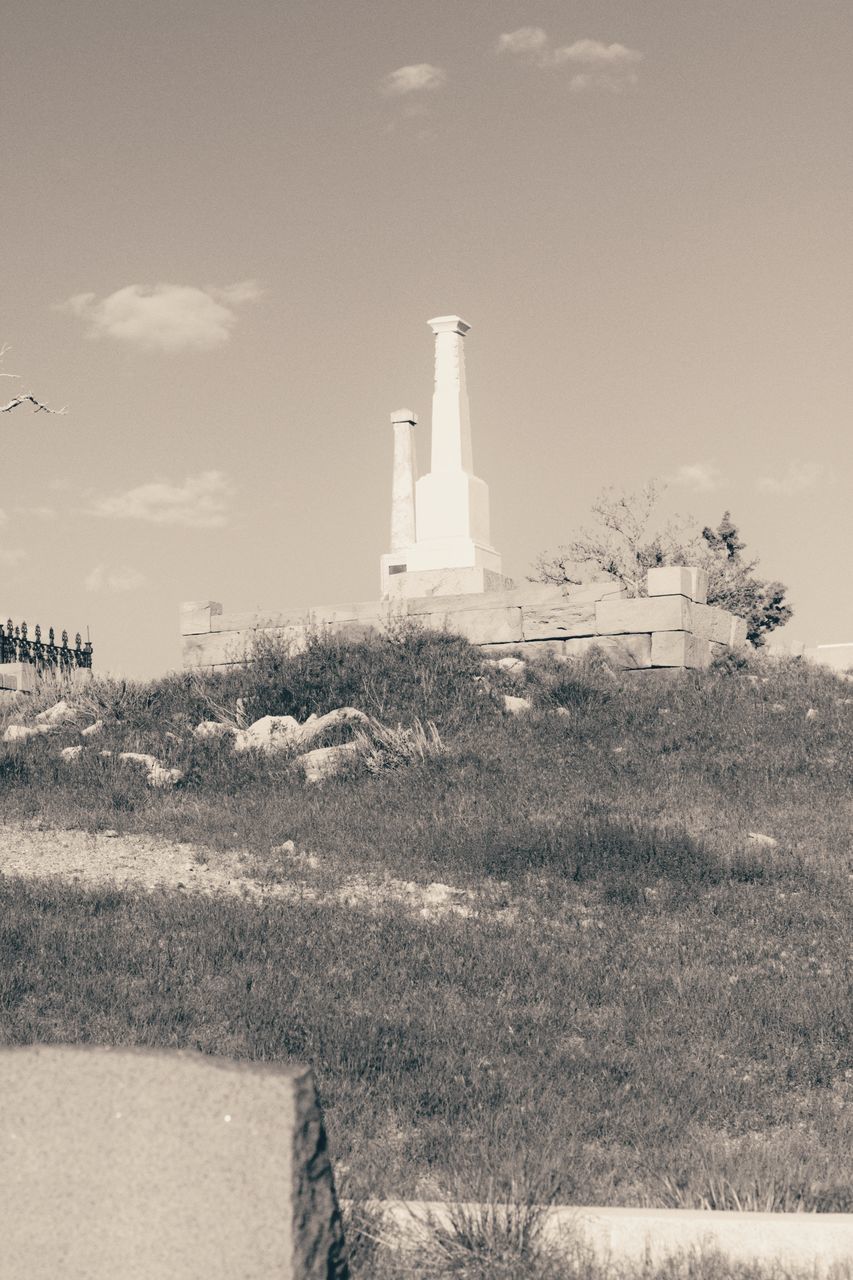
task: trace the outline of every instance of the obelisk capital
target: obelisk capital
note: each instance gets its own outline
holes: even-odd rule
[[[390,418],[391,424],[395,425],[399,423],[407,423],[412,425],[416,425],[418,421],[418,417],[415,412],[407,408],[402,408],[391,413]]]
[[[467,334],[471,327],[469,324],[456,315],[451,315],[433,318],[427,322],[435,335],[443,333],[455,333],[463,337]]]

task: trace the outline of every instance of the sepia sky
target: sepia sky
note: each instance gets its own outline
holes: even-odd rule
[[[466,347],[476,470],[490,485],[493,539],[511,576],[523,580],[537,553],[571,537],[604,484],[636,489],[653,476],[669,479],[665,508],[715,522],[728,507],[765,574],[787,581],[797,614],[787,633],[808,643],[853,640],[853,448],[853,8],[848,0],[262,0],[10,0],[1,22],[0,145],[3,160],[1,340],[10,344],[0,398],[28,390],[68,415],[0,415],[0,614],[92,632],[98,669],[147,676],[179,665],[177,617],[181,600],[215,598],[232,611],[374,598],[388,536],[392,409],[416,409],[421,466],[427,462],[432,369],[430,316],[458,312],[473,326]]]

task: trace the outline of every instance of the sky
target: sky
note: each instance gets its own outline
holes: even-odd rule
[[[538,554],[572,538],[604,485],[634,491],[654,477],[668,481],[662,509],[714,524],[728,508],[765,576],[784,580],[796,612],[786,634],[807,643],[852,641],[853,424],[853,9],[848,0],[331,0],[8,0],[0,50],[0,152],[4,174],[0,343],[6,343],[0,403],[25,390],[67,414],[0,414],[0,614],[92,635],[97,670],[145,678],[180,666],[179,603],[215,598],[230,612],[374,599],[389,535],[392,409],[414,408],[422,470],[428,461],[433,362],[429,317],[458,313],[473,327],[465,342],[476,472],[490,485],[493,540],[511,577],[523,581]]]

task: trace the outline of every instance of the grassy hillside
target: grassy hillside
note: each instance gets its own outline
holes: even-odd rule
[[[216,678],[173,677],[145,686],[93,685],[88,706],[105,719],[104,734],[71,765],[57,760],[59,747],[80,741],[76,728],[0,750],[0,801],[5,819],[166,834],[217,849],[246,847],[254,871],[269,881],[374,873],[471,889],[474,914],[426,918],[379,897],[370,905],[107,892],[7,879],[0,887],[0,1036],[5,1044],[40,1039],[197,1046],[208,1052],[265,1059],[299,1057],[315,1066],[341,1175],[355,1194],[427,1197],[527,1181],[568,1202],[853,1210],[851,1000],[853,687],[836,677],[792,663],[702,673],[662,686],[591,663],[573,669],[547,664],[514,677],[497,671],[459,639],[412,633],[360,644],[319,643],[295,660],[268,649],[254,669]],[[288,762],[193,741],[188,729],[215,709],[234,715],[239,697],[246,714],[321,712],[346,702],[392,723],[433,718],[447,750],[415,767],[352,772],[316,787],[305,784]],[[187,772],[173,791],[153,791],[135,771],[97,753],[118,747],[150,751]],[[503,691],[528,695],[535,710],[515,718],[502,711]],[[299,872],[279,848],[287,840],[318,857]]]

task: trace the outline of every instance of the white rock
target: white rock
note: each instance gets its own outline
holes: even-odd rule
[[[8,726],[3,735],[3,742],[24,742],[35,736],[39,736],[53,732],[58,726],[43,723],[35,725],[23,725],[15,724]]]
[[[524,659],[517,656],[509,656],[500,658],[486,659],[487,665],[499,668],[508,672],[520,674],[526,670],[527,664]]]
[[[533,706],[529,698],[506,694],[503,699],[504,710],[511,714],[516,715],[529,711]]]
[[[771,703],[770,710],[775,713],[783,713],[786,709],[785,704],[779,703]]]
[[[749,841],[756,845],[769,848],[778,846],[778,840],[766,834],[753,832],[749,832],[748,837]]]
[[[354,742],[340,745],[313,749],[298,758],[296,762],[302,769],[307,782],[315,783],[334,776],[342,771],[351,760],[358,754],[359,748]]]
[[[357,709],[350,707],[343,707],[332,710],[321,717],[313,713],[302,725],[292,716],[266,716],[253,723],[248,729],[240,730],[235,734],[234,749],[238,751],[257,749],[267,752],[294,750],[303,750],[330,728],[349,723],[370,724],[369,716]]]
[[[77,759],[82,754],[83,746],[79,745],[68,746],[60,750],[60,758],[66,761],[72,761]]]
[[[150,787],[165,788],[173,786],[184,779],[183,771],[177,768],[168,768],[156,762],[147,774],[147,782]]]
[[[238,732],[233,725],[223,722],[207,720],[199,723],[192,731],[193,737],[200,741],[220,739],[233,735]]]
[[[103,731],[104,725],[102,720],[99,719],[81,731],[81,737],[92,737],[98,735]]]
[[[809,708],[805,714],[805,720],[812,720],[818,718],[819,712],[814,708]]]
[[[35,716],[36,723],[55,726],[67,723],[77,718],[78,711],[64,699]]]

